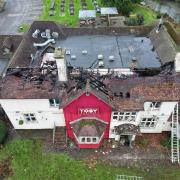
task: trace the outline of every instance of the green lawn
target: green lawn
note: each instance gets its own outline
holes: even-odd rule
[[[157,18],[157,13],[150,9],[146,7],[139,5],[135,4],[137,5],[134,5],[134,8],[132,13],[135,14],[143,14],[144,16],[144,25],[149,25],[154,23],[157,19],[156,16]]]
[[[55,0],[56,4],[55,8],[55,12],[54,16],[49,16],[49,9],[51,2],[51,0],[43,0],[43,12],[40,18],[40,20],[47,20],[54,21],[59,23],[68,25],[73,27],[77,25],[79,21],[78,14],[79,16],[79,10],[82,9],[81,5],[80,0],[74,0],[75,14],[72,16],[70,16],[69,11],[69,4],[70,0],[66,0],[65,13],[64,15],[61,14],[60,9],[60,4],[61,0]],[[94,9],[92,2],[92,0],[86,0],[87,4],[88,11],[89,10]]]
[[[27,32],[29,30],[30,26],[29,24],[22,24],[20,28],[19,26],[18,32]]]
[[[180,177],[180,173],[179,168],[166,169],[162,167],[151,170],[151,172],[143,171],[139,169],[135,168],[116,168],[109,165],[101,164],[103,163],[98,163],[94,169],[90,169],[85,162],[72,159],[68,155],[61,153],[50,153],[46,154],[42,152],[42,146],[40,142],[27,140],[15,140],[5,146],[5,148],[1,149],[0,154],[0,159],[1,163],[9,157],[13,159],[11,164],[13,172],[13,176],[8,179],[17,180],[49,180],[47,179],[58,180],[115,180],[116,174],[123,174],[132,175],[143,176],[145,180],[150,180],[154,179],[161,180],[178,180],[178,177]]]

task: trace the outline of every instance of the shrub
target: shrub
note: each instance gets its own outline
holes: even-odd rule
[[[19,120],[19,125],[21,125],[25,122],[23,120]]]
[[[137,21],[138,25],[143,25],[144,23],[144,15],[142,14],[137,14]]]
[[[147,148],[149,144],[149,141],[143,137],[140,138],[135,140],[137,141],[135,142],[138,146],[143,148]]]
[[[165,147],[169,147],[167,148],[171,147],[171,139],[169,138],[164,139],[160,140],[160,144]]]
[[[160,19],[162,15],[161,13],[158,13],[156,17],[158,19]]]
[[[124,23],[129,26],[134,26],[138,25],[137,18],[132,17],[134,18],[129,17],[131,18],[127,18],[129,19]]]
[[[0,143],[3,143],[5,140],[7,136],[7,128],[4,122],[2,121],[0,121]]]
[[[177,34],[175,30],[169,22],[165,22],[164,24],[167,29],[167,30],[171,37],[177,45],[180,45],[180,38],[178,34]]]

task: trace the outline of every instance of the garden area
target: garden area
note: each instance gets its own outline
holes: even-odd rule
[[[43,0],[43,6],[44,6],[42,14],[40,18],[40,20],[52,21],[66,25],[73,27],[77,25],[79,21],[79,10],[87,9],[88,10],[93,10],[94,8],[94,6],[92,0],[73,0],[75,1],[69,0],[55,0],[54,10],[54,14],[50,15],[50,9],[52,1],[50,0]],[[99,0],[97,2],[100,6],[100,0]],[[72,15],[71,13],[72,10]]]
[[[58,23],[73,27],[77,26],[79,22],[79,10],[93,10],[95,9],[97,11],[96,7],[103,7],[110,6],[108,7],[116,6],[119,12],[119,16],[125,15],[126,16],[132,15],[136,16],[140,15],[143,16],[143,24],[145,25],[149,25],[153,23],[157,20],[157,14],[150,9],[140,5],[136,4],[136,1],[132,4],[130,8],[126,8],[128,7],[126,4],[122,5],[121,4],[117,4],[113,2],[110,4],[103,0],[97,0],[93,2],[92,0],[54,0],[56,1],[48,0],[43,0],[43,6],[44,6],[42,14],[39,20],[54,21]],[[101,15],[99,14],[101,13],[96,13],[98,18]],[[54,2],[54,4],[51,3]],[[134,24],[137,25],[139,24]]]
[[[50,179],[75,180],[115,180],[117,175],[123,174],[131,176],[140,176],[147,180],[157,179],[161,180],[179,180],[180,174],[179,167],[175,166],[169,168],[165,166],[153,167],[152,165],[151,169],[143,170],[142,168],[134,167],[116,167],[101,161],[95,158],[89,154],[89,157],[82,159],[74,159],[66,152],[52,153],[54,152],[48,153],[44,152],[43,147],[41,142],[33,140],[20,140],[16,139],[9,142],[0,150],[0,178],[5,178],[17,180],[23,179],[32,180]],[[75,153],[81,153],[81,149],[80,151]]]

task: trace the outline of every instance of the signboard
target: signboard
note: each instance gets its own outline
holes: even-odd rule
[[[84,115],[88,115],[97,114],[99,113],[99,108],[78,108],[78,114]]]

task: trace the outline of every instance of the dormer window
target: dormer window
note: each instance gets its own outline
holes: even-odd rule
[[[58,98],[54,98],[56,99],[49,99],[50,106],[53,107],[59,107],[60,102]]]
[[[161,105],[161,102],[151,102],[150,107],[152,109],[159,109]]]

